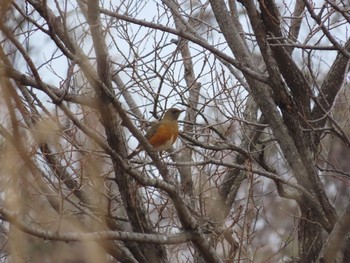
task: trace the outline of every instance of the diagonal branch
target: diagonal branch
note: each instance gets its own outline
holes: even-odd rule
[[[288,112],[288,104],[286,108],[280,108],[283,112],[283,120],[271,95],[271,91],[269,87],[261,83],[259,83],[243,72],[244,73],[248,83],[251,87],[251,94],[265,116],[282,151],[291,169],[299,184],[308,189],[312,190],[312,194],[317,195],[318,199],[324,211],[321,213],[325,216],[324,220],[329,222],[323,225],[329,232],[334,222],[335,212],[325,195],[320,181],[310,161],[311,157],[301,139],[302,132],[297,125],[297,121],[292,114]],[[210,0],[216,19],[228,44],[232,51],[238,59],[254,69],[256,68],[248,52],[240,39],[238,31],[229,17],[229,13],[223,0]],[[274,92],[280,92],[280,82],[284,86],[279,76],[275,79],[271,77],[271,84]],[[261,31],[256,32],[257,37],[261,37],[259,45],[264,47],[267,52],[269,48],[266,47],[266,43],[261,35]],[[245,5],[249,5],[252,11],[254,5],[251,1],[247,1]],[[290,100],[281,96],[282,101],[288,102]],[[317,214],[316,208],[315,206],[313,212]],[[272,69],[268,72],[275,74]],[[268,52],[265,56],[272,56]],[[273,57],[270,58],[273,63]]]
[[[334,227],[328,238],[327,242],[325,243],[320,255],[319,261],[323,263],[332,263],[337,256],[338,252],[344,247],[344,241],[348,238],[350,231],[350,204],[348,204],[348,205],[344,212],[340,217]]]
[[[345,77],[349,70],[349,59],[340,52],[339,52],[330,69],[321,87],[320,93],[315,99],[317,102],[312,112],[312,120],[315,120],[315,128],[319,128],[324,127],[327,120],[328,119],[323,117],[327,114],[334,104],[337,95],[344,83]],[[349,39],[343,48],[349,52],[350,52],[350,40]],[[321,134],[318,134],[315,138],[316,146],[320,140]]]

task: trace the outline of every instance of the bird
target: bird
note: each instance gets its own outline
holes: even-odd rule
[[[180,115],[184,110],[176,108],[169,108],[165,113],[162,119],[156,123],[146,132],[145,137],[149,143],[153,146],[154,150],[161,152],[161,151],[165,151],[169,150],[176,140],[178,136],[178,119]],[[131,159],[143,150],[142,146],[140,144],[131,154],[127,156],[127,159]]]

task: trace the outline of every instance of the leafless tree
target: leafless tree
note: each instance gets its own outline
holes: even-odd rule
[[[350,26],[350,2],[345,0],[333,1],[284,0],[132,1],[2,0],[0,7],[0,85],[1,89],[0,150],[0,198],[1,262],[273,262],[347,262],[350,255],[350,204],[349,200],[350,168],[349,90]],[[174,106],[186,111],[180,118],[180,136],[171,151],[160,153],[154,151],[143,135],[151,123],[160,118],[165,110]],[[126,157],[140,143],[146,150],[130,160]]]

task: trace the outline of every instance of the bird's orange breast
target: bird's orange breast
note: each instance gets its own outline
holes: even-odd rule
[[[158,151],[165,151],[169,149],[178,137],[178,126],[177,122],[167,122],[161,124],[149,140],[149,143]]]

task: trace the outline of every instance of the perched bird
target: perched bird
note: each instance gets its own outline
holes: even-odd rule
[[[157,151],[164,151],[169,150],[178,137],[178,118],[180,114],[184,111],[176,108],[169,108],[165,113],[162,119],[156,123],[146,132],[145,137],[148,141],[153,147]],[[137,154],[143,150],[141,144],[126,158],[130,159],[137,155]]]

